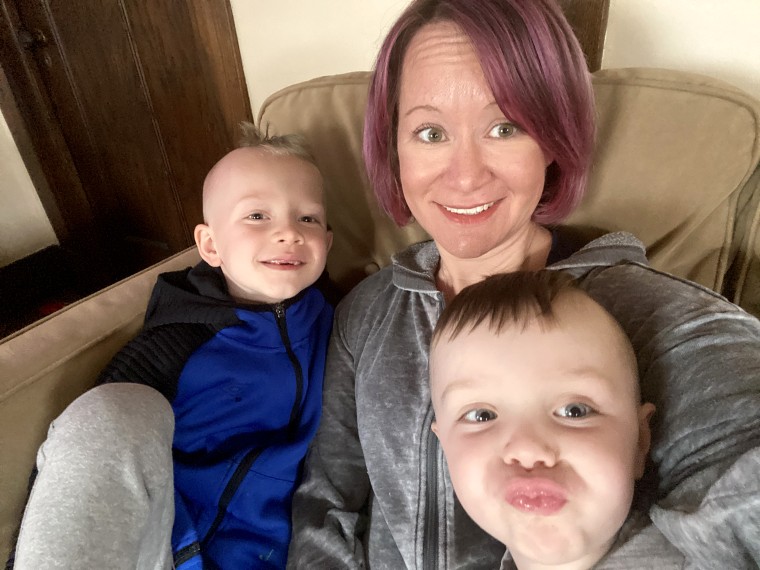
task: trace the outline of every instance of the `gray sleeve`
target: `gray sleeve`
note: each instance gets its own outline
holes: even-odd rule
[[[658,406],[653,423],[652,458],[658,469],[657,505],[652,509],[652,519],[663,534],[686,556],[687,568],[749,568],[760,562],[760,370],[760,321],[707,289],[637,264],[627,264],[592,271],[583,279],[583,287],[616,317],[630,337],[638,357],[643,397]]]
[[[305,478],[295,494],[293,505],[293,533],[288,554],[288,568],[325,568],[336,569],[365,567],[362,537],[365,525],[365,506],[370,490],[370,484],[357,429],[353,358],[346,339],[350,337],[345,316],[348,310],[344,303],[337,312],[326,364],[323,410],[320,427],[307,456]]]

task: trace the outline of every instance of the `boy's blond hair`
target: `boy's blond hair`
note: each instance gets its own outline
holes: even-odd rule
[[[300,158],[316,166],[318,166],[307,141],[302,135],[293,133],[282,135],[269,135],[268,130],[268,126],[263,132],[260,127],[248,121],[244,121],[240,123],[241,136],[238,147],[243,148],[249,147],[254,148],[260,148],[276,155],[283,156],[291,156]]]

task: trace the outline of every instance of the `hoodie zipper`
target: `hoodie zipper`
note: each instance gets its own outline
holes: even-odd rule
[[[215,519],[201,542],[201,548],[206,546],[225,517],[227,509],[242,482],[255,461],[264,449],[255,449],[248,452],[235,470],[230,480],[226,486],[221,496]],[[300,403],[303,391],[303,374],[302,369],[294,352],[287,331],[285,316],[285,308],[283,303],[277,303],[273,308],[279,332],[294,370],[296,378],[296,389],[295,400],[291,411],[288,428],[291,439],[295,438],[299,422]]]
[[[263,449],[255,449],[248,452],[243,459],[238,465],[226,486],[221,496],[218,507],[216,516],[213,522],[205,536],[201,542],[201,547],[205,548],[226,515],[227,509],[242,482],[250,469],[252,465],[261,453]]]
[[[278,327],[289,358],[294,369],[296,378],[295,397],[289,420],[289,430],[291,439],[295,439],[300,420],[299,416],[301,400],[303,392],[303,372],[300,364],[292,348],[286,325],[285,312],[285,308],[283,303],[277,303],[274,307],[274,311]]]
[[[423,529],[423,562],[422,566],[424,570],[439,570],[439,537],[438,490],[438,455],[437,438],[431,429],[428,429],[426,454],[425,509],[425,517]],[[445,301],[442,293],[438,293],[439,308],[438,315],[439,319],[445,307]],[[432,402],[428,406],[428,413],[432,414]]]
[[[437,570],[439,566],[438,553],[438,515],[437,502],[438,488],[436,443],[434,433],[428,429],[428,440],[426,458],[426,489],[425,520],[423,534],[423,569],[428,570]]]

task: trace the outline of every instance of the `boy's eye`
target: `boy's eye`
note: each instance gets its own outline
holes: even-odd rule
[[[424,142],[429,143],[437,143],[443,141],[445,137],[441,129],[433,126],[425,126],[415,131],[415,135]]]
[[[497,418],[497,414],[490,410],[481,408],[469,411],[462,416],[462,419],[467,422],[478,423],[491,421]]]
[[[508,138],[513,136],[517,133],[519,129],[513,124],[506,122],[500,123],[493,127],[489,133],[489,136],[497,138]]]
[[[298,221],[309,223],[319,223],[319,219],[315,216],[307,215],[305,216],[301,216]]]
[[[595,413],[594,409],[587,405],[582,403],[574,402],[561,407],[555,411],[555,415],[564,418],[574,419],[583,418]]]

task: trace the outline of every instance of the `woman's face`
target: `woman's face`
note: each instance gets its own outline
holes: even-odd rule
[[[404,57],[400,87],[398,133],[398,150],[402,188],[407,203],[414,217],[444,251],[458,258],[471,259],[524,246],[532,234],[531,217],[542,195],[546,168],[551,161],[535,141],[503,114],[496,103],[468,38],[454,25],[447,21],[424,26],[412,40]]]

